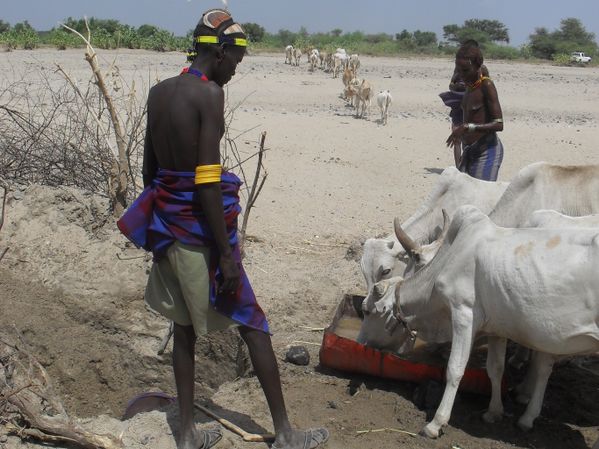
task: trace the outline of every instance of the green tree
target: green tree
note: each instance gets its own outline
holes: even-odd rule
[[[331,30],[331,35],[335,37],[335,38],[339,37],[342,33],[342,29],[338,28],[334,28],[336,29]]]
[[[416,30],[413,34],[413,38],[416,46],[421,47],[425,47],[435,45],[437,44],[437,38],[436,33],[433,32]]]
[[[460,28],[457,24],[451,24],[443,26],[443,35],[444,39],[450,42],[459,43],[460,41],[459,42],[458,32]]]
[[[468,28],[480,31],[488,36],[488,40],[494,42],[501,42],[510,43],[509,35],[507,27],[502,23],[496,20],[478,19],[469,19],[464,22],[464,28]]]
[[[144,24],[137,28],[137,34],[142,38],[150,38],[155,35],[159,32],[159,28],[153,25],[145,24]]]
[[[530,50],[533,56],[544,59],[551,59],[556,50],[555,45],[555,41],[549,32],[545,27],[540,27],[535,29],[535,32],[529,36],[530,46]]]
[[[0,34],[6,32],[10,31],[11,27],[9,23],[2,20],[0,20]]]
[[[281,44],[285,46],[290,44],[294,42],[297,38],[296,34],[289,30],[285,29],[280,29],[277,34],[278,39],[280,40]]]
[[[301,38],[306,39],[309,37],[309,34],[306,27],[305,26],[301,26],[297,34],[301,37]]]
[[[471,19],[465,21],[463,27],[456,24],[451,24],[443,26],[443,35],[446,40],[453,43],[458,44],[470,39],[478,41],[482,48],[487,42],[504,42],[509,43],[509,36],[507,27],[499,21],[482,19]]]
[[[568,54],[573,51],[584,51],[590,54],[597,54],[598,48],[594,33],[587,32],[579,19],[573,18],[566,18],[561,21],[560,28],[550,33],[545,27],[536,28],[534,33],[529,36],[530,46],[530,50],[533,56],[545,59],[553,59],[554,55],[559,54]]]
[[[375,34],[370,34],[363,37],[363,39],[370,43],[375,44],[382,42],[390,41],[393,40],[393,36],[390,35],[385,33],[379,33]],[[358,38],[354,40],[363,40]],[[360,32],[358,32],[354,33],[351,34],[355,34]]]
[[[407,41],[412,39],[412,33],[411,33],[406,29],[405,29],[400,32],[402,33],[396,33],[395,38],[398,41]]]
[[[256,23],[243,23],[241,25],[246,33],[246,34],[251,42],[259,42],[263,41],[265,35],[265,31],[264,27]]]
[[[13,31],[18,34],[22,34],[27,33],[32,31],[35,32],[34,28],[31,26],[27,20],[23,21],[16,24],[15,24],[13,28]]]
[[[48,38],[48,42],[53,45],[59,50],[65,50],[70,47],[76,47],[81,45],[81,42],[79,38],[69,31],[63,29],[55,28],[50,31]]]
[[[576,18],[567,18],[560,21],[560,29],[555,32],[555,37],[563,41],[575,42],[583,46],[595,43],[595,33],[587,32],[580,20]]]

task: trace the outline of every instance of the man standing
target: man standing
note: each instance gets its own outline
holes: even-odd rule
[[[194,369],[196,336],[216,330],[237,327],[249,350],[254,369],[263,389],[272,415],[276,437],[273,447],[284,449],[314,448],[326,442],[330,433],[324,428],[312,429],[304,432],[291,429],[284,402],[276,359],[272,348],[267,320],[258,304],[242,266],[237,239],[237,217],[240,211],[238,192],[241,182],[234,174],[221,170],[220,141],[225,130],[223,86],[230,81],[245,54],[247,40],[243,30],[225,10],[215,9],[204,13],[194,32],[194,47],[188,55],[193,63],[178,76],[164,80],[151,89],[148,99],[148,120],[144,153],[143,177],[146,189],[118,223],[120,230],[137,245],[154,252],[154,263],[148,281],[145,297],[149,306],[174,322],[173,366],[180,410],[180,449],[208,449],[218,442],[221,436],[219,431],[197,431],[194,422]]]
[[[463,149],[458,168],[476,178],[491,181],[496,181],[503,157],[503,146],[496,133],[503,130],[503,120],[501,108],[495,86],[491,79],[482,73],[483,61],[483,55],[477,44],[467,43],[460,47],[456,55],[455,65],[457,74],[466,83],[466,90],[462,103],[462,108],[464,116],[464,123],[454,128],[452,133],[446,141],[447,145],[455,147],[461,144]]]

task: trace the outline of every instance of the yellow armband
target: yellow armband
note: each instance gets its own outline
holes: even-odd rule
[[[222,168],[220,164],[215,164],[211,165],[198,165],[195,170],[195,185],[219,182],[221,181]]]

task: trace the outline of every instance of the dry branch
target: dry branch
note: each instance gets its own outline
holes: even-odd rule
[[[265,150],[264,147],[266,136],[266,132],[262,132],[261,135],[258,154],[258,158],[254,175],[253,183],[248,195],[245,211],[243,216],[242,225],[239,233],[241,237],[240,240],[242,245],[241,249],[243,252],[243,245],[245,238],[246,229],[250,214],[252,208],[263,187],[267,177],[267,173],[263,165],[263,158]],[[263,170],[262,179],[259,178]]]
[[[121,121],[118,116],[117,111],[112,96],[109,91],[98,64],[97,55],[91,43],[91,34],[88,23],[87,18],[85,18],[85,22],[88,33],[88,37],[86,38],[76,31],[63,23],[62,26],[67,29],[76,34],[85,42],[86,46],[85,58],[91,68],[98,87],[106,104],[114,131],[118,150],[118,158],[113,160],[110,179],[111,180],[109,194],[113,207],[114,215],[118,217],[122,214],[127,204],[127,192],[129,176],[129,165],[127,155],[127,144]]]
[[[2,205],[2,210],[0,214],[0,231],[2,228],[4,223],[5,213],[6,202],[8,191],[7,187],[3,186],[1,186],[3,190]]]
[[[10,332],[5,329],[0,329],[0,418],[10,432],[25,438],[31,438],[51,442],[62,441],[71,443],[85,449],[122,449],[122,442],[115,436],[90,432],[83,428],[67,414],[61,401],[53,390],[50,378],[45,370],[27,349],[25,343],[16,329]]]
[[[0,214],[0,232],[3,226],[5,217],[6,201],[8,192],[8,188],[5,186],[1,186],[3,190],[2,205],[2,210]],[[9,248],[10,247],[7,247],[2,250],[0,250],[0,261],[1,261],[7,252]]]

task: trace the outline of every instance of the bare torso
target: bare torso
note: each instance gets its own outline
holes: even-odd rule
[[[181,171],[193,171],[200,162],[201,154],[200,141],[201,137],[202,121],[209,115],[212,123],[218,123],[217,137],[219,141],[224,132],[223,119],[223,106],[209,110],[216,90],[223,90],[214,83],[202,80],[197,76],[190,74],[184,74],[167,79],[153,87],[148,98],[148,127],[150,144],[146,148],[144,172],[153,173],[159,168]]]

